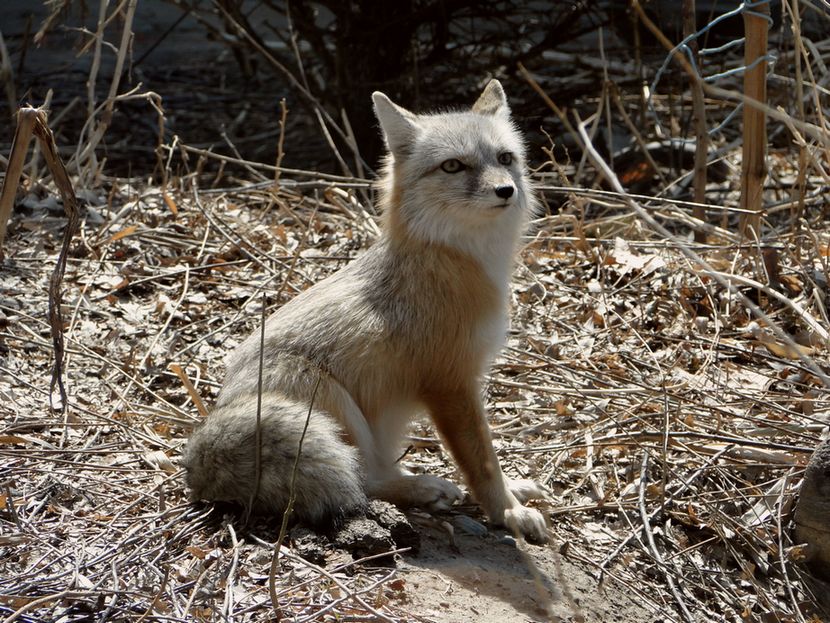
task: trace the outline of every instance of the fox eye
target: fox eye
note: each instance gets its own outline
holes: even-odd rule
[[[503,165],[507,166],[512,164],[513,160],[513,154],[510,152],[503,152],[498,155],[498,162]]]
[[[461,171],[466,168],[462,162],[457,159],[449,159],[444,161],[440,166],[443,171],[449,173],[457,173]]]

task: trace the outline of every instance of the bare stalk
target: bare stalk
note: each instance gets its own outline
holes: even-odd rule
[[[0,33],[0,80],[4,85],[9,106],[9,116],[13,116],[17,106],[17,98],[14,80],[14,75],[8,52],[1,31]]]
[[[277,152],[274,170],[274,189],[275,191],[279,189],[279,181],[281,173],[281,166],[284,155],[284,143],[286,123],[288,110],[285,98],[281,98],[280,103],[280,109],[281,109],[279,125],[279,135],[277,147]]]
[[[92,124],[92,129],[88,141],[74,163],[78,168],[83,180],[88,181],[94,176],[97,165],[94,152],[110,125],[127,54],[132,36],[132,24],[137,6],[138,0],[127,0],[123,26],[112,80],[101,118],[99,122]],[[102,0],[102,10],[106,8],[107,0]],[[90,106],[94,115],[95,107],[90,99]],[[94,77],[92,73],[90,80],[94,82]],[[94,99],[94,92],[89,96]]]
[[[50,385],[50,402],[55,385],[59,389],[61,402],[59,411],[65,411],[67,404],[67,396],[63,378],[64,344],[63,324],[61,308],[62,299],[61,288],[71,242],[79,226],[80,216],[75,193],[65,167],[59,156],[53,133],[47,123],[46,112],[42,109],[27,108],[25,114],[31,116],[32,131],[40,142],[44,158],[59,191],[67,218],[59,255],[49,281],[49,317],[54,353],[54,360]]]
[[[700,81],[692,80],[690,85],[692,98],[692,110],[696,145],[694,161],[693,199],[697,204],[704,204],[707,178],[708,137],[703,89]],[[684,38],[688,38],[696,32],[696,0],[683,0]],[[699,69],[698,44],[696,38],[691,38],[687,45],[695,64]],[[705,223],[706,214],[701,205],[696,205],[693,209],[693,217]],[[705,243],[706,239],[705,230],[695,230],[694,236],[696,242]]]
[[[783,5],[790,13],[794,47],[795,99],[796,108],[799,121],[806,122],[806,115],[804,103],[804,89],[802,65],[802,60],[805,55],[803,42],[801,36],[801,22],[799,0],[791,0]],[[793,190],[792,202],[797,206],[793,215],[792,224],[796,234],[800,228],[805,205],[804,198],[809,167],[808,147],[805,141],[799,141],[798,163],[797,170],[797,180]],[[801,256],[801,236],[796,235],[794,240],[799,257]]]

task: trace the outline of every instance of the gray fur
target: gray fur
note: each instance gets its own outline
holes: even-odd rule
[[[189,440],[182,461],[187,470],[186,478],[194,499],[234,502],[247,507],[255,488],[255,460],[256,396],[249,395],[240,397],[211,414]],[[361,468],[357,450],[337,437],[338,427],[327,414],[312,410],[302,449],[295,486],[294,516],[307,523],[316,524],[360,510],[366,503]],[[263,395],[261,417],[261,476],[258,496],[253,500],[253,510],[264,513],[282,513],[287,507],[294,464],[308,410],[307,406],[270,393]]]

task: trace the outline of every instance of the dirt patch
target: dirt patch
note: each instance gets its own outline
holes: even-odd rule
[[[398,576],[406,581],[406,597],[414,611],[423,616],[447,623],[523,621],[554,621],[569,622],[592,621],[623,621],[635,623],[653,621],[660,608],[648,598],[613,578],[607,577],[601,589],[596,570],[559,552],[559,544],[544,546],[518,544],[509,537],[492,534],[483,537],[461,536],[455,538],[457,549],[451,546],[447,534],[434,529],[422,529],[422,551],[418,557],[405,556]]]

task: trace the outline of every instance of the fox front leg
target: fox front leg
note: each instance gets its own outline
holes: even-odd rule
[[[508,480],[504,477],[492,444],[491,435],[477,387],[467,387],[449,391],[434,392],[425,398],[433,419],[442,437],[458,463],[474,495],[491,521],[508,528],[534,542],[543,543],[548,540],[547,527],[543,515],[537,510],[523,506],[508,487]]]

